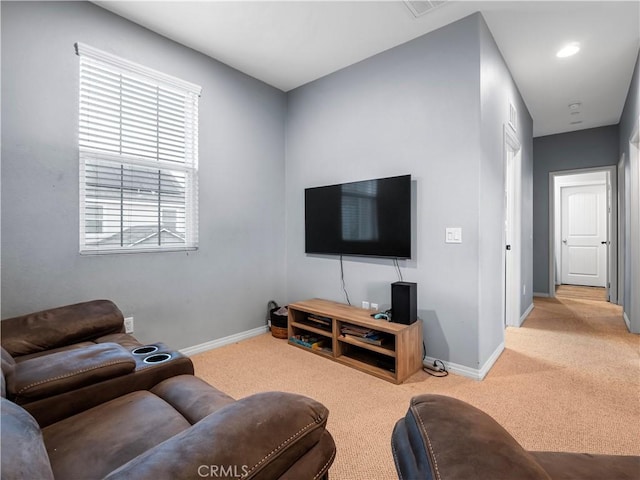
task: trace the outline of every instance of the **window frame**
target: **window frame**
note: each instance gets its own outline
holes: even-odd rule
[[[80,177],[79,202],[80,217],[79,234],[79,250],[82,255],[185,251],[198,250],[198,106],[201,87],[174,77],[78,42],[75,47],[79,60],[79,105],[78,144]],[[184,98],[184,104],[179,102],[177,117],[182,118],[179,129],[181,138],[177,148],[181,153],[174,159],[170,144],[161,139],[162,124],[158,122],[148,130],[150,135],[155,136],[156,148],[143,152],[127,151],[124,131],[123,114],[125,107],[122,85],[130,81],[152,86],[156,93],[149,97],[152,105],[159,109],[162,102],[174,95]],[[119,130],[110,141],[119,145],[118,151],[100,146],[96,139],[102,132],[98,126],[92,134],[91,120],[86,120],[93,111],[87,99],[92,74],[87,72],[93,68],[108,70],[109,74],[117,76],[120,87],[120,104],[114,109],[120,112],[118,119]],[[125,187],[123,179],[116,187],[108,181],[102,184],[92,179],[99,178],[100,169],[116,171],[119,165],[121,180],[127,170],[129,176],[142,178],[142,182],[153,177],[151,172],[157,170],[159,182],[157,189],[149,188],[137,192],[157,200],[157,215],[147,208],[141,225],[125,219],[138,213],[144,200],[135,199],[129,187]],[[184,232],[170,232],[163,242],[162,211],[173,206],[161,203],[167,201],[161,190],[163,176],[180,196],[179,208]],[[110,189],[114,192],[119,191],[121,198],[119,208],[103,209],[103,225],[109,217],[120,225],[111,228],[112,235],[101,238],[87,226],[89,208],[109,203],[109,195],[104,192]],[[144,245],[145,238],[137,242],[124,241],[126,235],[132,236],[131,230],[144,224],[148,226],[152,238],[158,238],[158,245]],[[169,144],[169,154],[163,154],[162,148]],[[108,97],[97,94],[94,99],[103,100]],[[157,219],[157,230],[150,222]],[[125,209],[125,192],[129,203]],[[175,121],[175,116],[169,116],[169,121]],[[89,190],[96,192],[94,196],[90,196]]]

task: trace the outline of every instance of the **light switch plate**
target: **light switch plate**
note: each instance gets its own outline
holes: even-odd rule
[[[462,243],[462,229],[459,227],[447,227],[445,237],[445,243]]]

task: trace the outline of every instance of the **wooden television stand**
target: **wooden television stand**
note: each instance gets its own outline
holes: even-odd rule
[[[372,311],[322,299],[312,299],[293,303],[288,306],[288,335],[290,344],[352,367],[380,378],[397,384],[401,383],[422,367],[423,351],[422,324],[420,320],[408,325],[389,322],[371,317]],[[377,340],[366,340],[353,333],[346,333],[364,330],[372,330]]]

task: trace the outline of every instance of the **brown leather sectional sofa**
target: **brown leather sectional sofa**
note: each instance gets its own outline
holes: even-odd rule
[[[392,435],[392,450],[398,475],[400,479],[494,480],[498,479],[531,480],[636,480],[640,477],[640,456],[597,455],[574,453],[525,451],[511,435],[486,413],[458,399],[439,395],[425,394],[413,398],[406,416],[397,422]]]
[[[266,392],[235,400],[193,375],[193,365],[188,358],[160,343],[146,346],[124,332],[122,314],[112,302],[102,300],[64,307],[2,321],[2,398],[1,467],[2,479],[92,479],[96,478],[175,479],[208,478],[303,479],[325,478],[335,456],[335,443],[326,428],[328,412],[323,405],[307,397],[283,392]]]
[[[133,353],[145,346],[131,335],[125,333],[123,314],[113,302],[106,300],[94,300],[7,319],[0,321],[3,371],[7,381],[7,398],[24,408],[43,426],[136,390],[148,390],[161,381],[177,375],[194,373],[193,364],[189,358],[161,343],[154,344],[153,354],[166,353],[172,357],[166,361],[151,364],[144,361],[153,355],[137,355]]]

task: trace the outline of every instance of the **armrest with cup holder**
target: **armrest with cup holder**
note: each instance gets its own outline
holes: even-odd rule
[[[15,403],[20,404],[28,403],[39,399],[56,395],[115,377],[128,374],[136,368],[136,362],[132,354],[122,346],[114,343],[103,343],[88,346],[83,348],[59,352],[44,356],[32,358],[16,364],[14,369],[8,379],[8,392]]]

